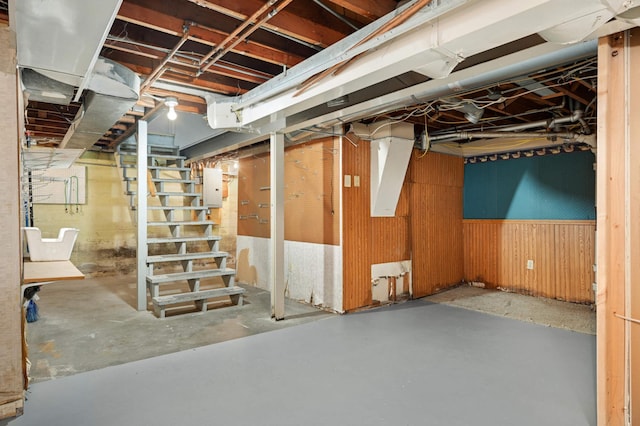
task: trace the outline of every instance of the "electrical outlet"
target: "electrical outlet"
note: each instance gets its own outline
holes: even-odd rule
[[[360,187],[360,176],[358,175],[354,175],[353,178],[353,183],[354,187]]]
[[[528,260],[527,261],[527,269],[529,270],[533,270],[534,268],[534,261],[530,259]]]
[[[351,175],[344,175],[344,187],[351,187]]]

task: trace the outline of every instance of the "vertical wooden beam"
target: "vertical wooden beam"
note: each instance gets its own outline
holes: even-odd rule
[[[633,405],[637,407],[638,379],[631,377],[638,374],[638,324],[631,320],[638,311],[637,297],[640,292],[640,263],[638,245],[640,241],[640,171],[638,167],[640,160],[640,127],[637,118],[640,113],[639,90],[640,69],[638,65],[640,32],[636,31],[620,33],[600,39],[598,54],[598,111],[597,194],[597,286],[596,302],[597,306],[598,406],[598,425],[619,425],[634,424],[630,408],[631,404],[632,386],[636,386],[636,399]]]
[[[23,406],[23,363],[22,340],[21,279],[20,201],[19,176],[19,160],[20,132],[23,127],[19,125],[20,110],[18,104],[19,95],[16,71],[16,57],[15,34],[8,27],[0,26],[0,108],[0,128],[2,132],[2,142],[3,152],[0,170],[0,185],[3,189],[3,201],[0,206],[0,291],[0,419],[20,414]]]
[[[143,120],[139,120],[137,124],[137,175],[136,179],[137,189],[137,205],[136,209],[137,225],[137,311],[145,311],[147,307],[146,282],[148,249],[147,240],[147,194],[148,190],[147,179],[147,163],[148,159],[147,152],[147,122]]]
[[[627,214],[629,230],[629,235],[627,239],[628,255],[628,266],[626,299],[627,303],[627,314],[636,321],[640,319],[640,122],[638,118],[640,114],[640,30],[636,28],[631,31],[629,40],[631,52],[629,67],[631,74],[628,79],[629,85],[627,89],[630,95],[629,104],[629,150],[627,159],[628,169],[628,188],[629,202]],[[630,402],[631,424],[640,422],[640,322],[626,322],[629,333],[628,340],[628,369]]]
[[[279,320],[284,319],[284,166],[284,135],[281,133],[272,133],[270,137],[270,195],[271,207],[270,211],[271,243],[271,314],[274,319]]]

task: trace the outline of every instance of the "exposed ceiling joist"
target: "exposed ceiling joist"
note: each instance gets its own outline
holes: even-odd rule
[[[276,14],[264,27],[321,47],[326,47],[343,38],[347,32],[338,32],[335,28],[341,26],[336,22],[331,20],[327,22],[319,22],[318,16],[321,9],[304,11],[303,8],[309,9],[309,4],[298,7],[295,12],[286,9]],[[244,21],[263,5],[264,1],[256,0],[218,0],[214,1],[202,0],[187,0],[203,7],[226,15]]]
[[[361,15],[373,21],[381,17],[395,9],[397,2],[393,0],[328,0],[329,2],[352,12],[358,15]]]

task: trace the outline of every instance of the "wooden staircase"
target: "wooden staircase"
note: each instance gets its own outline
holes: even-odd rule
[[[178,155],[178,149],[174,147],[149,145],[148,150],[148,177],[149,191],[147,207],[146,222],[148,236],[146,241],[139,241],[138,244],[147,244],[147,264],[146,284],[156,315],[163,319],[167,310],[193,302],[198,310],[205,312],[211,299],[230,300],[232,304],[241,306],[244,289],[234,285],[235,270],[226,267],[227,253],[219,250],[220,237],[213,234],[214,222],[206,219],[207,207],[200,205],[201,194],[195,191],[196,181],[190,177],[191,169],[184,166],[185,157]],[[121,144],[118,148],[119,163],[125,185],[125,194],[129,196],[131,210],[137,209],[136,161],[137,157],[135,145]],[[209,281],[218,281],[216,286]]]

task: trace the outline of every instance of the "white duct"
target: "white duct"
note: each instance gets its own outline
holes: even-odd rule
[[[17,50],[18,66],[26,71],[27,79],[27,92],[50,102],[63,97],[68,104],[68,87],[76,88],[75,102],[84,94],[85,101],[59,147],[85,149],[91,146],[138,101],[140,81],[137,75],[121,65],[98,56],[123,0],[105,0],[97,1],[75,0],[20,0],[15,2],[15,9],[12,14],[17,35]]]
[[[50,78],[79,88],[76,102],[88,82],[102,46],[123,0],[102,0],[98,1],[76,0],[20,0],[15,2],[16,9],[14,14],[17,37],[17,58],[19,67],[32,69]]]
[[[389,122],[377,122],[368,126],[370,142],[371,158],[371,173],[370,192],[371,206],[370,211],[371,217],[390,217],[395,216],[395,212],[406,174],[414,143],[414,133],[413,124],[403,122],[399,123]]]
[[[460,60],[536,33],[541,33],[572,21],[589,18],[594,11],[607,10],[600,0],[532,0],[511,2],[507,8],[502,0],[471,1],[464,7],[460,7],[425,22],[414,30],[395,37],[391,36],[383,44],[361,56],[339,73],[326,77],[301,93],[294,84],[284,91],[285,87],[279,86],[277,96],[260,87],[241,97],[237,103],[230,103],[219,110],[226,114],[231,110],[236,112],[238,124],[246,127],[264,118],[281,119],[412,70],[428,72],[432,78],[441,78]],[[292,70],[307,68],[309,64],[305,61]],[[573,33],[573,28],[566,28],[567,33]]]
[[[471,67],[456,72],[441,80],[432,80],[387,94],[322,115],[310,115],[295,121],[289,117],[284,128],[279,127],[272,130],[291,132],[314,126],[328,127],[339,123],[352,122],[362,118],[395,110],[402,106],[410,105],[452,95],[458,92],[475,89],[494,82],[507,80],[543,69],[560,65],[593,56],[597,51],[597,41],[593,41],[567,46],[545,43]],[[263,140],[268,129],[265,127],[259,132],[252,134],[247,133],[225,132],[200,143],[186,147],[182,152],[188,156],[202,156],[230,151]],[[368,130],[364,129],[360,133],[367,134]]]
[[[85,93],[85,100],[74,121],[60,144],[58,148],[89,149],[101,137],[128,111],[132,108],[139,98],[140,79],[136,73],[121,65],[105,58],[98,58]]]

